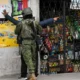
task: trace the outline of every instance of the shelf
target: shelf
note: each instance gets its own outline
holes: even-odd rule
[[[49,68],[56,68],[60,67],[60,65],[58,66],[54,66],[50,67],[49,65]]]
[[[50,62],[58,62],[60,60],[55,60],[53,61],[47,61]]]

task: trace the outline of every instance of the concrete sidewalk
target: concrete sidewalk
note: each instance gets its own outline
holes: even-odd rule
[[[19,75],[11,75],[7,76],[4,76],[0,77],[0,80],[18,80]],[[21,79],[20,78],[20,80],[21,80]]]
[[[80,73],[65,73],[63,74],[56,74],[44,75],[46,74],[42,75],[39,75],[37,80],[80,80]],[[0,77],[0,80],[26,80],[24,79],[18,79],[18,75],[15,75],[11,76],[6,76]]]
[[[80,73],[66,73],[62,74],[57,74],[45,75],[40,75],[38,78],[38,80],[80,80]]]

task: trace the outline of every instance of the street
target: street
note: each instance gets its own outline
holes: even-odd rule
[[[39,75],[37,80],[80,80],[80,73],[65,73],[63,74],[52,74],[48,75],[42,74],[44,75]],[[18,75],[15,75],[11,76],[5,76],[0,78],[0,80],[26,80],[24,79],[18,79]]]

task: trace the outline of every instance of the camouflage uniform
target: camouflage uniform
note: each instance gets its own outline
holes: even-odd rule
[[[15,32],[17,35],[21,34],[19,35],[23,38],[22,45],[22,54],[24,58],[26,64],[27,64],[29,71],[29,73],[35,73],[36,57],[36,38],[37,34],[38,34],[42,31],[42,27],[36,22],[31,19],[27,19],[22,21],[16,26]],[[34,29],[36,30],[33,30]]]

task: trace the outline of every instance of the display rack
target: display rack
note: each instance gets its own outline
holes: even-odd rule
[[[60,8],[61,8],[62,4],[63,5],[63,9],[61,13],[63,13],[64,18],[63,19],[63,47],[64,45],[63,49],[63,53],[64,59],[63,57],[64,60],[63,65],[64,63],[63,67],[64,66],[64,71],[63,71],[64,73],[66,68],[65,67],[66,67],[65,64],[65,58],[66,60],[65,55],[65,49],[66,51],[65,44],[65,1],[66,0],[62,1],[61,2]],[[60,67],[58,57],[58,55],[55,56],[57,56],[55,62],[54,60],[52,62],[56,63],[58,65],[55,67],[56,66],[52,66],[56,68],[57,67],[57,68]],[[52,56],[51,56],[50,55],[48,60],[49,64],[48,63],[49,67],[48,65],[49,69],[48,67],[49,71],[50,73],[51,71],[50,70],[51,66],[50,68],[50,61],[51,63],[50,58],[52,57],[53,59],[56,57]],[[59,6],[57,8],[57,4],[56,6],[57,2],[59,1],[52,1],[55,5],[54,8],[54,10],[58,9],[58,10],[61,10],[59,9],[58,8]],[[57,11],[54,13],[53,11],[54,15],[56,14],[57,15],[56,13]],[[50,11],[50,6],[49,8],[49,13]],[[47,13],[47,16],[50,16],[50,14],[48,15]],[[46,2],[45,6],[47,4]],[[58,71],[57,72],[59,72],[59,68]],[[61,14],[57,14],[59,15]],[[53,71],[55,72],[57,71]],[[42,16],[42,15],[41,14],[41,16]],[[56,4],[55,4],[55,3],[56,3]]]
[[[62,25],[63,25],[63,29],[62,32],[63,32],[62,35],[63,36],[63,51],[57,51],[55,52],[55,55],[53,55],[51,56],[50,54],[48,58],[47,63],[48,63],[48,71],[49,73],[54,73],[55,72],[56,73],[57,72],[57,73],[62,73],[62,72],[65,73],[65,72],[76,72],[76,70],[74,69],[75,68],[74,59],[76,61],[75,57],[76,57],[76,54],[75,52],[77,47],[78,47],[77,51],[78,50],[78,53],[77,53],[78,55],[77,56],[79,56],[79,50],[80,50],[80,46],[78,45],[79,44],[79,41],[75,40],[75,39],[73,39],[72,37],[71,38],[72,38],[72,41],[70,41],[68,40],[66,41],[66,16],[72,16],[73,14],[67,13],[70,12],[70,7],[69,6],[70,6],[70,0],[68,2],[66,0],[60,0],[60,5],[57,6],[57,1],[54,0],[54,1],[52,1],[53,4],[55,3],[55,6],[53,7],[49,5],[49,9],[48,9],[50,13],[50,10],[54,9],[53,10],[56,10],[54,12],[52,12],[54,15],[57,15],[60,16],[60,17],[63,16],[62,20],[63,19],[63,22]],[[41,10],[41,21],[43,18],[42,16],[44,16],[44,19],[49,18],[50,17],[50,14],[47,14],[46,12],[44,12],[44,14],[43,15]],[[45,7],[43,7],[45,11],[46,5],[47,5],[47,2],[45,3],[44,1],[43,4]],[[55,70],[53,69],[53,71],[50,70],[51,68],[58,68],[58,70]],[[54,65],[55,62],[57,62],[56,66]],[[67,26],[69,26],[68,28],[70,28],[70,25],[67,25]],[[67,42],[68,46],[66,46],[66,42]],[[53,62],[53,64],[50,64],[50,62]],[[59,58],[62,56],[62,59]],[[51,4],[51,0],[50,0],[50,4]],[[55,56],[57,56],[55,60]],[[47,14],[47,16],[45,15],[44,14]],[[78,60],[79,60],[79,57],[78,57]],[[77,46],[75,47],[75,45]],[[53,65],[52,67],[51,65]],[[79,72],[78,70],[77,72]],[[59,24],[59,23],[56,23]],[[59,3],[59,1],[58,2]],[[53,15],[51,17],[53,16]],[[49,16],[47,17],[47,16]],[[58,9],[59,8],[59,9]],[[62,10],[61,9],[62,9]],[[61,11],[60,10],[61,10]],[[59,12],[59,13],[58,13]],[[49,25],[50,26],[50,25]],[[69,32],[70,33],[70,32]],[[70,35],[71,36],[71,35]],[[73,35],[72,35],[73,36]],[[79,40],[79,39],[78,39]],[[77,42],[76,41],[77,41]],[[52,59],[52,60],[51,60]]]

